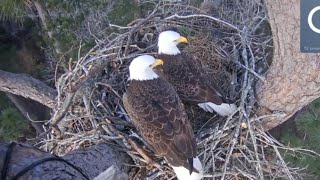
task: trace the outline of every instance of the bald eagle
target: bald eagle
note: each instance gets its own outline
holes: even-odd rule
[[[161,68],[163,72],[161,72],[165,79],[173,85],[182,101],[191,103],[196,104],[206,111],[211,113],[216,112],[222,116],[227,116],[235,112],[237,109],[236,105],[232,103],[224,96],[222,91],[219,87],[215,82],[214,79],[204,72],[205,71],[199,63],[195,60],[181,53],[177,46],[180,43],[186,43],[189,41],[184,37],[174,31],[164,31],[159,34],[158,41],[158,57],[164,61],[164,64]]]
[[[201,163],[197,155],[197,150],[196,143],[191,125],[187,117],[184,107],[175,90],[168,82],[158,77],[158,76],[153,70],[154,67],[163,64],[163,61],[148,55],[144,55],[136,58],[132,61],[129,67],[129,72],[131,81],[126,93],[124,94],[123,99],[124,106],[133,123],[147,143],[158,154],[164,157],[173,168],[179,180],[198,180],[202,178],[203,171]]]

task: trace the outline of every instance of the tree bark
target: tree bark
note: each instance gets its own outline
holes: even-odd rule
[[[55,98],[57,95],[57,91],[52,88],[48,86],[42,82],[26,74],[16,74],[0,70],[0,91],[8,92],[17,95],[34,100],[50,108],[53,108],[55,104]]]
[[[101,143],[101,144],[96,145],[88,148],[75,150],[63,157],[63,158],[79,168],[91,179],[97,176],[113,165],[121,169],[122,172],[127,173],[129,169],[124,163],[131,164],[130,159],[127,155],[111,145]],[[42,163],[28,171],[21,179],[31,179],[35,180],[48,179],[75,179],[80,180],[85,178],[81,174],[70,166],[63,162],[57,161],[47,161],[49,162]],[[6,179],[11,179],[24,168],[35,162],[44,158],[55,157],[49,153],[42,151],[30,146],[18,144],[13,147],[10,163],[9,161]],[[7,143],[0,142],[0,169],[2,170],[6,154],[8,147]]]
[[[36,0],[33,1],[33,2],[36,8],[42,24],[44,28],[47,32],[49,38],[53,40],[54,44],[53,44],[55,52],[58,54],[62,54],[61,46],[59,42],[54,36],[54,32],[48,28],[48,22],[52,21],[51,20],[51,19],[48,12],[45,7],[40,1]]]
[[[257,83],[257,93],[259,105],[265,109],[272,111],[281,111],[285,113],[284,117],[271,118],[263,120],[265,131],[277,126],[287,120],[298,111],[311,102],[320,96],[320,54],[306,54],[300,53],[300,41],[299,37],[300,29],[300,0],[281,0],[283,1],[266,0],[270,25],[272,29],[274,49],[273,59],[272,64],[266,77],[266,81]]]

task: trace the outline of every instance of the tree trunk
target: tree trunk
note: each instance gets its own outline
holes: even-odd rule
[[[58,54],[62,54],[61,46],[59,42],[54,36],[53,30],[51,30],[48,28],[48,24],[51,20],[48,12],[45,7],[40,1],[36,0],[33,1],[33,2],[36,8],[42,24],[44,28],[47,32],[49,38],[53,40],[54,44],[53,44],[55,52]]]
[[[55,102],[55,98],[57,95],[57,91],[52,88],[48,86],[42,82],[28,75],[24,74],[16,74],[0,70],[0,91],[8,92],[17,95],[27,98],[29,98],[42,104],[45,105],[50,108],[53,108],[56,103]]]
[[[87,148],[75,150],[63,157],[67,161],[79,168],[91,179],[97,176],[113,165],[121,169],[123,173],[127,173],[129,169],[124,163],[130,164],[130,158],[124,153],[120,151],[114,146],[101,143],[97,145]],[[47,161],[49,162],[42,163],[28,171],[21,179],[31,179],[35,180],[46,179],[75,179],[80,180],[85,178],[82,175],[70,166],[63,162],[59,161]],[[6,179],[11,179],[24,168],[35,162],[44,158],[55,157],[49,153],[42,151],[30,146],[17,144],[13,148],[11,156],[11,160],[8,162],[8,166]],[[8,144],[0,142],[0,169],[3,169],[4,161],[8,148]]]
[[[311,102],[320,96],[320,54],[304,54],[300,53],[300,41],[299,37],[300,29],[300,0],[281,0],[283,1],[266,0],[268,11],[269,21],[272,29],[274,49],[273,60],[265,82],[259,82],[257,85],[257,92],[259,105],[265,109],[272,111],[281,111],[285,113],[284,117],[271,118],[263,120],[265,131],[277,126],[287,120],[298,111]]]

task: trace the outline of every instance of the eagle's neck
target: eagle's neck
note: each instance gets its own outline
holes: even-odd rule
[[[176,45],[165,45],[159,44],[158,47],[158,53],[160,54],[175,55],[180,54],[180,51]]]
[[[147,68],[143,70],[141,70],[137,69],[133,71],[130,71],[130,80],[139,80],[137,81],[150,80],[157,79],[159,77],[151,68]]]

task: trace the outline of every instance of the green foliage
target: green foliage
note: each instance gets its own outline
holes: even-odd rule
[[[106,7],[108,7],[111,2],[110,1],[102,0],[89,1],[85,0],[46,0],[42,2],[44,2],[46,7],[50,11],[55,11],[59,12],[57,17],[54,17],[51,22],[48,22],[48,30],[54,32],[54,36],[55,40],[59,42],[60,48],[65,52],[71,52],[67,55],[75,59],[78,52],[79,42],[81,38],[83,47],[82,51],[86,51],[93,47],[93,43],[94,41],[93,37],[84,37],[79,37],[79,35],[83,35],[87,33],[88,29],[83,28],[87,26],[86,18],[92,14],[94,9],[99,10],[105,11]],[[53,41],[47,38],[46,37],[45,41],[49,46],[53,46]],[[69,60],[69,57],[65,58]],[[74,50],[70,49],[73,48]]]
[[[0,93],[0,110],[8,107],[9,106],[8,101],[9,99],[6,97],[5,93],[1,92]]]
[[[89,26],[91,33],[102,39],[107,35],[113,31],[112,28],[108,28],[109,21],[114,24],[121,25],[125,25],[136,18],[139,7],[131,0],[119,0],[115,1],[101,0],[90,1],[84,0],[42,0],[43,4],[47,9],[49,11],[56,12],[56,16],[52,16],[52,18],[48,24],[48,30],[53,32],[54,41],[48,38],[43,38],[49,47],[53,47],[54,42],[58,42],[60,50],[64,51],[63,52],[67,61],[70,58],[77,59],[79,43],[81,39],[82,47],[82,52],[86,52],[94,46],[95,42],[95,38],[90,34],[89,35],[88,26]]]
[[[26,122],[18,111],[17,109],[13,108],[11,104],[9,102],[8,104],[9,100],[5,95],[5,94],[1,92],[0,95],[0,109],[1,107],[0,114],[0,140],[17,140],[18,138],[23,136],[23,131],[27,129],[28,127],[27,123]]]
[[[316,99],[310,106],[309,110],[295,119],[294,121],[296,129],[292,128],[287,129],[284,135],[281,139],[284,143],[288,144],[292,147],[299,147],[303,148],[310,149],[320,154],[320,99]],[[285,153],[285,160],[291,164],[295,166],[302,167],[307,167],[307,171],[311,172],[315,176],[320,179],[320,157],[315,157],[303,154],[297,153],[295,154]]]
[[[199,8],[203,2],[205,0],[195,0],[191,1],[192,5]]]
[[[1,69],[7,69],[5,70],[13,72],[15,71],[19,68],[16,62],[17,55],[16,52],[16,48],[13,46],[6,44],[0,44],[0,65]]]
[[[25,7],[24,1],[22,0],[1,0],[0,4],[0,20],[13,20],[17,22],[21,23],[24,17]]]
[[[109,14],[109,18],[112,23],[115,24],[124,26],[126,25],[135,19],[137,17],[135,17],[138,10],[138,9],[132,0],[116,0],[112,10]]]
[[[192,30],[194,29],[187,27],[182,26],[178,27],[178,31],[179,31],[181,35],[182,33],[182,35],[187,37],[194,36],[195,32],[195,30]]]
[[[22,136],[22,135],[21,131],[27,128],[27,124],[26,123],[21,116],[17,110],[13,108],[7,108],[2,111],[1,110],[0,119],[0,139],[5,140],[18,140],[16,139]]]

